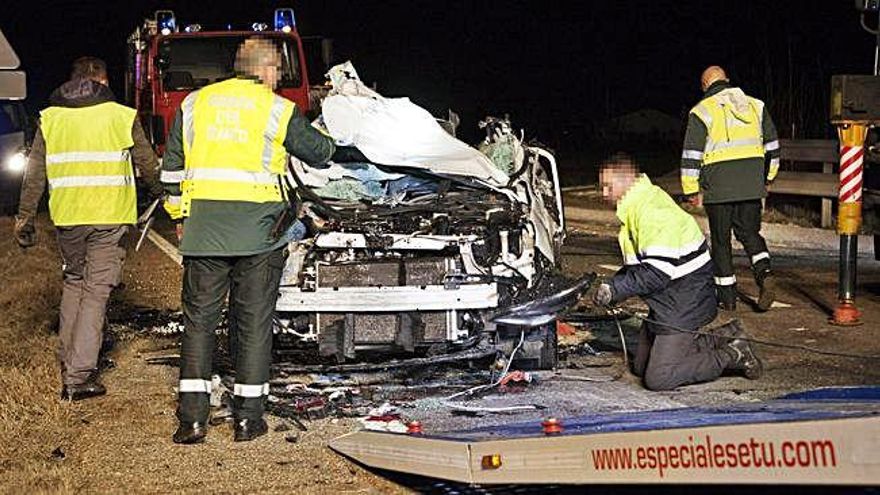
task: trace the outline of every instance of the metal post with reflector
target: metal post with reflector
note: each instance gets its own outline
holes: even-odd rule
[[[838,306],[835,308],[831,322],[837,325],[847,326],[859,324],[861,315],[855,304],[855,290],[857,274],[858,235],[861,224],[864,153],[864,144],[867,133],[867,125],[860,123],[846,123],[837,125],[840,142],[840,155],[838,217],[837,229],[840,236],[840,248]]]
[[[834,325],[849,326],[861,324],[861,313],[855,305],[855,293],[857,274],[858,235],[862,219],[862,204],[864,145],[868,127],[880,123],[880,77],[867,75],[834,75],[832,79],[831,90],[830,121],[837,127],[840,143],[840,158],[837,231],[840,237],[838,304],[830,321]]]

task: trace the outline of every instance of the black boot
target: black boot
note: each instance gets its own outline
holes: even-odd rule
[[[755,278],[756,282],[759,287],[759,297],[757,303],[758,309],[763,312],[767,311],[771,308],[776,296],[776,285],[774,277],[769,269],[767,269],[755,272]]]
[[[203,422],[180,422],[177,429],[173,435],[172,439],[175,444],[193,444],[203,442],[207,434],[207,424]]]
[[[729,286],[717,286],[716,289],[719,307],[724,310],[733,311],[736,309],[736,285],[731,285]]]
[[[716,348],[724,348],[730,341],[746,336],[745,331],[739,319],[733,319],[726,323],[711,330],[711,333],[717,337],[716,342]]]
[[[741,338],[736,338],[728,343],[722,348],[731,358],[726,370],[742,374],[745,377],[752,380],[760,378],[763,373],[763,363],[754,352],[749,342]]]
[[[78,384],[69,384],[62,386],[61,395],[62,400],[77,401],[89,398],[105,395],[107,390],[99,381],[99,374],[94,370],[84,383]]]
[[[263,418],[257,419],[239,419],[234,422],[234,441],[236,442],[249,441],[265,434],[268,432],[268,426],[266,422]]]

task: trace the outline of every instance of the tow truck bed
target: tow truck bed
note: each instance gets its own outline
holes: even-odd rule
[[[787,395],[774,400],[709,407],[688,407],[630,412],[596,413],[561,419],[563,432],[546,435],[539,419],[466,429],[452,429],[421,435],[360,431],[338,438],[330,444],[335,451],[371,467],[473,484],[581,484],[658,483],[880,485],[880,387],[822,389]]]

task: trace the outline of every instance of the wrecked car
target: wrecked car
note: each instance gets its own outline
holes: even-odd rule
[[[356,147],[368,160],[314,168],[293,159],[289,177],[308,230],[307,237],[291,241],[277,304],[278,331],[288,343],[317,346],[319,353],[340,363],[356,359],[364,351],[392,351],[405,354],[435,355],[487,344],[509,353],[516,346],[522,367],[549,368],[556,365],[556,314],[575,301],[590,281],[571,281],[560,277],[560,251],[565,235],[559,180],[554,155],[539,146],[525,144],[505,119],[488,119],[482,123],[487,132],[480,151],[456,139],[426,111],[404,98],[385,98],[362,84],[351,64],[334,68],[329,74],[334,88],[323,102],[321,123],[338,144]]]

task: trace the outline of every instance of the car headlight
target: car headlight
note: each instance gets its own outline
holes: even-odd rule
[[[27,164],[28,159],[27,154],[23,151],[19,151],[7,157],[4,165],[7,170],[13,172],[22,172],[25,168]]]

